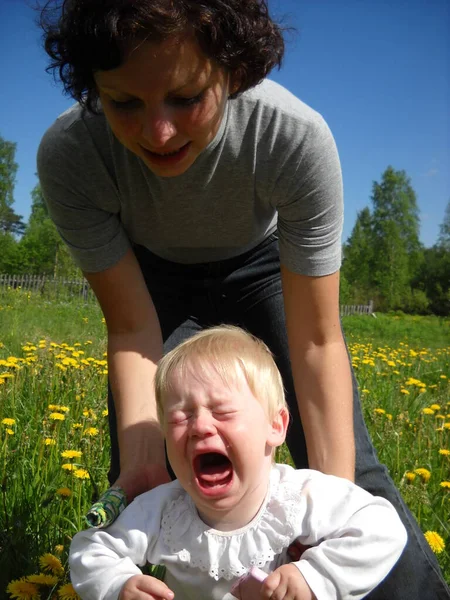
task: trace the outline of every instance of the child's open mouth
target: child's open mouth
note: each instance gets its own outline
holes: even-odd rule
[[[225,455],[215,452],[200,454],[194,460],[194,470],[197,480],[199,486],[204,493],[212,494],[223,492],[230,483],[233,477],[233,469],[231,461]]]

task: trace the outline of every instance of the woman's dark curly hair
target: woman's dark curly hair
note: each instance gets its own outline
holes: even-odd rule
[[[199,46],[205,54],[228,72],[234,74],[240,85],[234,97],[257,84],[265,78],[275,65],[280,67],[284,52],[284,42],[281,26],[274,23],[269,14],[266,0],[62,0],[49,0],[41,11],[39,24],[44,31],[44,48],[52,60],[47,70],[59,75],[66,93],[94,113],[98,97],[94,76],[95,71],[113,69],[119,66],[125,57],[126,43],[133,39],[160,42],[170,37],[194,33]]]

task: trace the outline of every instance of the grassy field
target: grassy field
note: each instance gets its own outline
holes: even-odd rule
[[[69,583],[67,568],[67,553],[71,537],[77,530],[84,527],[83,516],[90,505],[107,486],[108,444],[106,401],[106,332],[99,308],[78,303],[51,303],[17,289],[0,294],[0,598],[71,600],[76,597]],[[380,458],[389,468],[392,476],[419,522],[439,560],[446,577],[450,583],[450,560],[445,545],[450,543],[450,362],[450,319],[378,315],[374,317],[346,317],[343,323],[360,389],[365,417]]]

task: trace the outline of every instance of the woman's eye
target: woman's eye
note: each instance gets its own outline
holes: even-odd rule
[[[202,99],[205,92],[201,92],[201,93],[195,96],[186,98],[187,97],[178,97],[176,96],[169,99],[171,104],[180,107],[189,107],[197,104],[201,102]]]
[[[111,98],[109,102],[113,105],[112,106],[120,110],[129,110],[133,109],[137,107],[139,103],[139,100],[135,99],[124,101],[118,101]]]

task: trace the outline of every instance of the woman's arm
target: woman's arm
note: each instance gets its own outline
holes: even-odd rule
[[[99,301],[108,328],[108,353],[109,375],[116,409],[121,473],[117,483],[125,490],[129,501],[139,494],[157,485],[170,481],[166,469],[163,437],[158,422],[153,387],[153,381],[157,361],[162,357],[163,345],[158,317],[133,251],[129,250],[117,264],[101,273],[84,273]]]
[[[294,384],[306,440],[310,468],[354,480],[355,460],[352,387],[350,367],[339,319],[339,272],[319,278],[297,274],[282,266],[281,271],[289,348]]]

